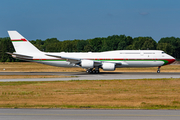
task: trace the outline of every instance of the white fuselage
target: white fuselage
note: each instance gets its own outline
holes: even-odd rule
[[[118,67],[153,67],[160,66],[164,65],[169,64],[175,61],[175,60],[176,59],[160,50],[115,50],[117,51],[98,52],[80,52],[72,53],[74,52],[68,53],[69,52],[51,53],[44,52],[38,53],[30,53],[26,54],[29,56],[33,56],[33,59],[30,59],[26,61],[31,61],[49,65],[57,66],[62,67],[72,67],[76,66],[75,64],[63,59],[49,56],[48,56],[44,54],[49,54],[54,55],[61,56],[69,58],[76,58],[86,60],[101,61],[101,63],[105,62],[116,63],[120,63],[120,65],[115,66]]]

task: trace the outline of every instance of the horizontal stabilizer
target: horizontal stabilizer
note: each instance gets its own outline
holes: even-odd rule
[[[30,56],[19,54],[7,52],[6,53],[11,55],[15,58],[21,59],[25,60],[23,59],[28,60],[32,60],[33,58],[34,57]]]

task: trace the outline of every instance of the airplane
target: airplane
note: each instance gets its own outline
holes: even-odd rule
[[[104,70],[105,71],[113,71],[117,68],[130,67],[158,67],[157,73],[160,73],[160,70],[161,66],[167,65],[173,63],[176,59],[173,57],[165,53],[164,51],[160,50],[117,50],[113,51],[97,52],[61,52],[57,53],[51,52],[43,52],[38,49],[33,45],[25,38],[20,34],[16,31],[8,31],[8,33],[10,37],[16,52],[11,53],[9,52],[6,53],[12,55],[12,57],[23,60],[33,62],[50,65],[52,66],[65,67],[80,67],[86,69],[87,74],[88,73],[100,73],[99,70],[100,68]]]

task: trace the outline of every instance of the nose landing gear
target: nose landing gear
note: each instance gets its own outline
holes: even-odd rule
[[[160,73],[160,70],[161,66],[159,66],[157,72],[158,73]]]

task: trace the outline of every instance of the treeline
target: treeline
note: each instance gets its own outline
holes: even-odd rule
[[[39,50],[47,52],[63,52],[61,51],[68,52],[87,52],[89,51],[94,52],[98,52],[116,50],[162,50],[169,54],[178,59],[180,59],[180,38],[171,37],[161,38],[158,43],[150,37],[139,37],[133,38],[129,36],[121,35],[112,35],[114,36],[109,36],[106,38],[98,38],[83,40],[70,40],[60,41],[56,39],[58,38],[54,38],[43,40],[38,39],[36,40],[31,40],[30,42],[36,46]],[[4,52],[15,52],[14,47],[13,47],[9,37],[5,37],[7,38],[0,38],[0,62],[9,62],[20,61],[14,59],[9,55],[8,55]]]

